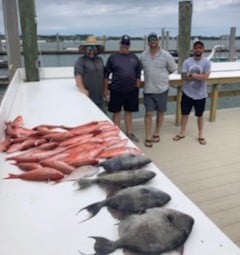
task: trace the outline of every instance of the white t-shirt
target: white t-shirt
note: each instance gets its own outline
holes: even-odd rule
[[[183,85],[182,90],[188,97],[195,99],[200,99],[207,98],[207,83],[204,79],[204,81],[194,80],[195,79],[187,81],[185,80]],[[192,57],[186,59],[183,63],[182,68],[182,73],[192,73],[190,74],[196,73],[201,74],[206,73],[210,73],[211,66],[211,62],[207,59],[203,57],[199,60],[196,60]]]

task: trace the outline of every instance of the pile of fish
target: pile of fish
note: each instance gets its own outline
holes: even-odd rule
[[[47,180],[60,180],[71,174],[77,169],[78,171],[84,166],[101,166],[105,160],[125,154],[132,155],[140,155],[142,152],[137,148],[129,146],[127,139],[121,137],[119,128],[108,120],[99,121],[95,121],[73,127],[69,127],[62,125],[39,125],[33,128],[26,128],[23,124],[23,116],[18,116],[12,121],[5,122],[5,138],[0,144],[0,152],[4,152],[11,155],[7,155],[6,159],[25,172],[18,174],[10,173],[6,179],[10,178],[18,178],[26,180],[40,181]],[[132,166],[131,168],[137,168],[137,166]],[[150,162],[149,158],[146,162]],[[124,168],[124,165],[119,166]]]
[[[82,178],[76,181],[80,190],[85,188],[93,184],[112,186],[114,192],[110,194],[105,199],[90,204],[80,209],[77,213],[81,218],[80,222],[84,222],[95,216],[103,207],[107,208],[112,217],[119,219],[118,230],[119,236],[117,240],[112,241],[100,236],[90,236],[95,240],[94,249],[96,255],[106,255],[111,253],[118,249],[123,249],[127,254],[142,255],[158,255],[167,252],[178,251],[183,255],[183,247],[185,242],[190,234],[195,220],[188,214],[175,210],[163,207],[171,200],[171,196],[167,193],[157,188],[145,184],[157,175],[156,173],[145,168],[151,161],[151,159],[141,154],[126,153],[101,162],[96,166],[104,168],[104,172],[98,175],[94,178]],[[82,213],[88,213],[87,217],[82,218]],[[78,253],[84,255],[83,251]]]
[[[73,127],[69,127],[62,125],[40,125],[30,129],[23,126],[23,118],[19,115],[15,120],[6,122],[5,138],[0,144],[0,151],[10,155],[5,158],[24,172],[18,174],[10,173],[5,179],[19,178],[24,180],[41,181],[49,180],[64,181],[75,180],[80,190],[95,184],[110,188],[115,191],[108,194],[106,199],[87,205],[79,210],[77,214],[87,211],[90,215],[80,222],[88,220],[96,215],[103,207],[107,207],[112,216],[119,219],[118,232],[119,236],[117,240],[112,241],[100,236],[91,236],[95,241],[94,247],[96,255],[107,255],[118,249],[123,249],[128,252],[140,255],[157,255],[165,252],[177,250],[183,252],[183,246],[192,230],[194,219],[188,214],[175,210],[163,207],[171,200],[171,196],[163,191],[145,184],[156,176],[155,172],[144,168],[153,161],[138,149],[128,145],[128,140],[120,136],[119,128],[109,121],[96,121]],[[100,168],[102,172],[97,174]]]
[[[96,255],[106,255],[111,253],[118,249],[124,249],[124,253],[139,255],[156,255],[168,252],[176,251],[183,255],[184,244],[191,232],[195,220],[188,214],[175,210],[163,207],[171,200],[171,196],[167,193],[157,188],[146,185],[147,181],[155,177],[156,173],[142,168],[152,161],[143,155],[124,154],[119,156],[106,160],[98,164],[104,168],[105,172],[99,175],[95,178],[84,178],[77,181],[80,190],[81,189],[93,184],[105,184],[120,188],[120,189],[103,200],[92,203],[80,209],[76,214],[80,214],[87,211],[89,213],[87,217],[79,221],[84,222],[95,216],[103,207],[107,207],[108,210],[113,217],[119,219],[118,230],[119,236],[117,240],[112,241],[100,236],[90,236],[95,240],[94,249]],[[81,251],[80,254],[85,255]]]
[[[132,187],[123,188],[112,195],[101,201],[95,202],[80,209],[77,213],[78,214],[86,210],[90,214],[86,219],[80,220],[83,222],[95,216],[101,209],[101,208],[106,206],[113,217],[119,219],[118,230],[119,237],[115,242],[99,236],[89,236],[95,240],[94,248],[96,255],[106,255],[111,253],[118,249],[123,249],[131,254],[140,255],[157,255],[166,252],[178,251],[183,255],[184,244],[191,232],[195,220],[188,214],[173,209],[161,208],[171,200],[171,196],[160,189],[146,185],[139,185],[139,183],[132,184]],[[146,170],[141,169],[136,170],[128,170],[127,172],[141,171],[134,175],[137,177]],[[112,175],[121,174],[127,171],[117,171],[106,175]],[[121,178],[117,178],[118,181],[117,186],[121,185]],[[91,181],[96,183],[96,178]],[[85,255],[81,251],[80,254]]]

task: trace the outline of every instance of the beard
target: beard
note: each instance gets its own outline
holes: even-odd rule
[[[202,53],[200,52],[196,52],[195,51],[194,56],[199,57],[203,56],[202,55]]]

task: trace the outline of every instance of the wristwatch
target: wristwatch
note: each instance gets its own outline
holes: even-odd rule
[[[189,74],[189,78],[192,78],[192,74]]]

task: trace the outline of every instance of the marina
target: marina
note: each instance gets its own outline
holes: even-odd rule
[[[226,47],[221,41],[206,47],[208,56],[212,62],[211,74],[208,79],[208,90],[207,109],[204,116],[204,136],[208,144],[200,145],[198,139],[196,117],[191,112],[185,138],[178,141],[171,139],[179,132],[181,87],[182,83],[181,76],[178,72],[170,74],[169,107],[160,135],[160,141],[153,144],[152,148],[145,147],[144,112],[142,101],[142,89],[140,89],[140,112],[134,115],[133,132],[139,139],[139,143],[134,143],[125,136],[123,120],[119,130],[111,121],[111,114],[105,114],[84,94],[79,91],[73,76],[73,64],[77,58],[79,41],[64,45],[58,42],[57,48],[44,50],[45,46],[49,45],[46,40],[41,41],[37,40],[36,20],[33,1],[18,1],[22,35],[22,48],[18,49],[18,40],[8,40],[9,57],[7,67],[0,69],[1,78],[5,79],[9,72],[9,85],[3,84],[0,112],[0,137],[1,143],[0,164],[2,170],[0,174],[0,197],[1,203],[0,234],[0,253],[6,255],[20,254],[49,255],[91,254],[136,255],[140,254],[187,255],[240,255],[240,246],[239,153],[240,145],[239,141],[240,109],[239,102],[235,103],[233,108],[224,109],[220,103],[222,98],[239,100],[240,92],[239,36],[236,42],[236,27],[231,27],[230,35],[222,38],[230,43]],[[114,156],[112,151],[122,156],[126,148],[134,154],[142,154],[151,159],[138,173],[131,184],[124,179],[124,183],[111,187],[124,189],[130,185],[137,185],[138,176],[146,187],[159,189],[167,193],[168,197],[161,210],[165,212],[164,217],[146,212],[143,207],[134,218],[144,216],[150,219],[146,222],[136,222],[125,215],[120,221],[107,205],[86,221],[82,220],[79,214],[81,208],[103,202],[107,197],[111,199],[114,190],[106,188],[106,181],[102,186],[98,180],[108,178],[103,161]],[[191,37],[192,1],[179,1],[179,26],[178,45],[172,46],[166,33],[166,41],[162,40],[162,46],[173,53],[178,64],[190,54],[188,42],[195,39]],[[76,183],[65,179],[70,175],[60,170],[56,165],[47,171],[44,164],[45,160],[54,158],[54,162],[63,163],[69,167],[91,164],[94,168],[94,174],[86,180],[82,179]],[[6,33],[18,39],[18,26],[5,14],[5,20],[14,26],[7,26]],[[119,44],[116,40],[113,48],[105,47],[104,63],[111,52],[118,50]],[[134,50],[138,55],[146,46],[144,40],[137,40]],[[6,13],[16,8],[15,2],[3,1],[3,6]],[[41,166],[31,166],[30,172],[22,172],[21,163],[36,163]],[[188,222],[172,213],[171,210],[188,215]],[[31,141],[31,138],[43,138],[44,149],[36,142]],[[75,142],[78,135],[87,135],[83,143]],[[141,176],[146,169],[150,175],[144,181]],[[30,148],[23,152],[25,142],[31,142]],[[71,141],[70,145],[62,148],[60,144],[68,142],[69,136]],[[107,136],[109,143],[104,139],[100,139],[99,134]],[[126,171],[120,171],[120,179],[124,178]],[[161,38],[165,38],[165,28],[162,28]],[[146,202],[146,198],[141,192],[140,199]],[[107,126],[107,130],[101,129],[100,123]],[[216,57],[218,49],[223,55]],[[96,176],[96,171],[106,174]],[[117,203],[122,205],[123,197]],[[128,200],[134,205],[136,200]],[[116,132],[118,137],[113,144]],[[6,60],[4,53],[0,57]],[[145,81],[142,74],[142,86]],[[89,144],[95,147],[87,149]],[[49,148],[55,141],[54,148]],[[123,242],[130,243],[124,247]],[[90,140],[89,134],[95,141]],[[120,147],[122,141],[125,145]],[[90,131],[90,126],[95,128]]]

